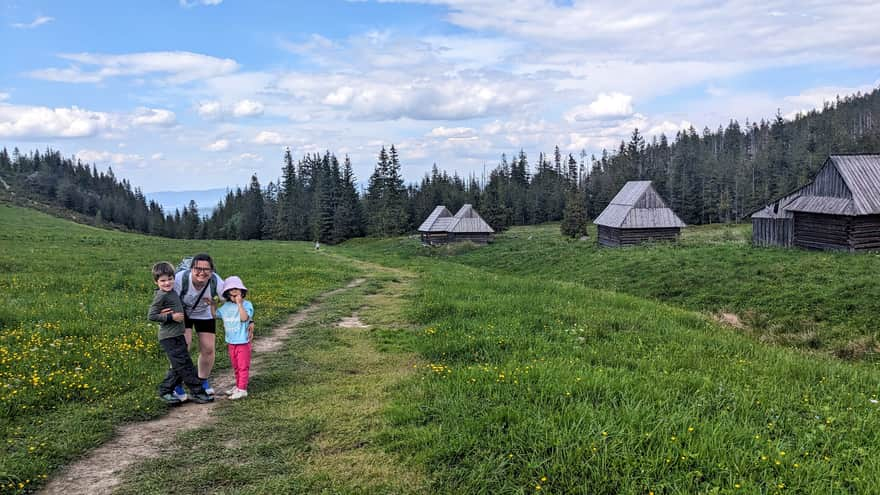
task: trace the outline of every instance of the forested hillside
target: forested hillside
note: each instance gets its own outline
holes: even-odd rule
[[[695,224],[736,221],[763,204],[808,181],[831,153],[880,152],[880,88],[869,93],[843,97],[789,121],[778,114],[773,120],[741,123],[732,120],[725,127],[683,130],[671,138],[662,135],[647,142],[638,129],[615,150],[594,156],[542,152],[532,162],[524,150],[503,157],[488,177],[452,175],[436,167],[417,184],[404,185],[401,161],[394,146],[380,149],[377,162],[360,195],[348,156],[341,163],[333,153],[304,156],[295,163],[289,150],[285,153],[281,182],[262,186],[255,175],[245,189],[232,190],[210,215],[202,215],[195,201],[181,211],[165,212],[156,202],[147,202],[141,191],[124,180],[118,181],[112,171],[103,172],[52,150],[28,152],[0,150],[0,194],[42,201],[88,215],[98,224],[110,224],[149,234],[185,238],[318,240],[333,243],[367,234],[379,236],[398,235],[414,230],[436,205],[443,204],[454,211],[465,203],[471,203],[495,229],[566,219],[566,231],[577,234],[582,215],[594,219],[627,180],[648,179],[685,222]]]

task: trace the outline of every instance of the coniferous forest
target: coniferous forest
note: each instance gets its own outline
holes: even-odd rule
[[[845,97],[790,120],[778,115],[770,121],[744,122],[730,121],[726,127],[682,130],[672,137],[659,136],[648,142],[636,128],[628,141],[597,156],[562,154],[559,148],[530,157],[523,149],[502,157],[487,177],[450,175],[436,166],[417,184],[406,185],[401,175],[401,160],[394,146],[379,149],[375,166],[360,195],[348,156],[340,160],[332,153],[305,156],[295,161],[289,149],[283,155],[280,179],[263,186],[255,175],[244,189],[231,190],[217,206],[191,203],[181,211],[167,212],[124,179],[118,181],[111,168],[104,172],[51,150],[22,153],[17,149],[0,151],[0,198],[35,201],[82,214],[95,224],[173,238],[314,240],[332,244],[363,235],[390,236],[412,232],[440,203],[453,211],[470,202],[493,228],[501,231],[510,226],[561,220],[563,233],[572,236],[583,235],[585,222],[597,216],[627,180],[652,180],[658,192],[686,223],[696,224],[739,221],[757,208],[809,181],[830,153],[880,153],[880,88],[869,93]]]

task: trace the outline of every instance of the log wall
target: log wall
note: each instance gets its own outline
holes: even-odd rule
[[[831,250],[851,250],[850,239],[850,232],[852,217],[843,216],[794,212],[794,231],[793,244],[797,246],[810,249]]]
[[[676,241],[680,233],[680,228],[629,229],[620,229],[599,225],[598,228],[598,242],[602,245],[612,247],[630,246],[652,241]]]

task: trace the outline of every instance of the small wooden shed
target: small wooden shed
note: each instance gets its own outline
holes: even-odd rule
[[[776,246],[791,247],[793,240],[793,212],[786,210],[785,206],[798,196],[799,189],[755,211],[751,215],[753,229],[752,236],[753,246]]]
[[[770,206],[778,203],[779,217],[785,216],[791,219],[791,245],[813,249],[858,251],[859,250],[880,250],[880,154],[850,154],[846,155],[830,155],[811,182]],[[758,245],[772,245],[787,246],[770,233],[761,230],[755,231],[755,221],[762,222],[762,210],[752,215],[753,223],[753,244]]]
[[[437,206],[418,229],[423,244],[430,245],[438,245],[460,241],[470,241],[480,244],[486,244],[494,240],[494,231],[473,208],[471,204],[466,204],[453,216],[445,206]]]
[[[628,181],[594,221],[598,228],[598,241],[601,245],[616,247],[639,244],[648,241],[676,241],[680,233],[680,229],[685,226],[684,222],[668,207],[653,187],[650,181]]]

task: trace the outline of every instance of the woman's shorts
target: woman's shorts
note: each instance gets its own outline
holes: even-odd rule
[[[190,328],[194,330],[198,333],[207,333],[216,334],[216,320],[212,319],[193,319],[185,318],[185,328]]]

